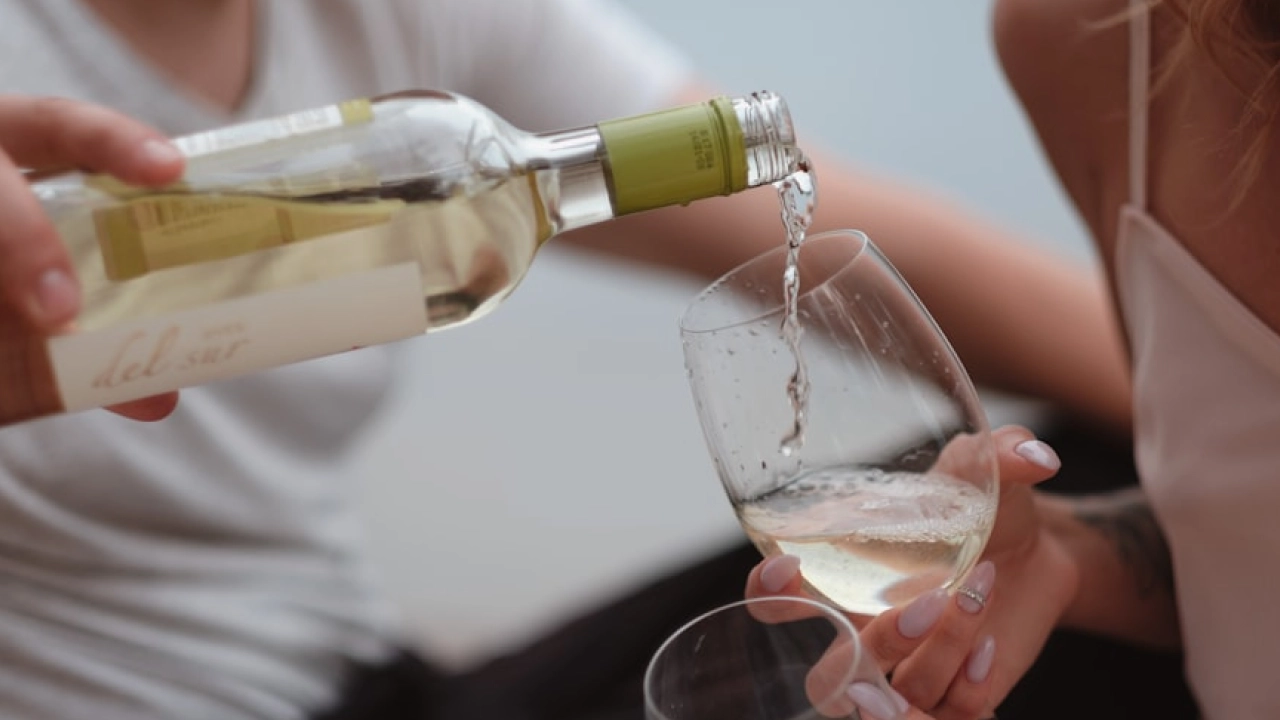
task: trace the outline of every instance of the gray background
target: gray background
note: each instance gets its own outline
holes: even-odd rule
[[[371,543],[409,624],[432,654],[461,666],[524,639],[550,624],[678,563],[735,542],[741,536],[706,455],[684,376],[675,318],[698,288],[680,280],[551,251],[544,253],[511,301],[482,323],[412,342],[408,360],[419,368],[414,385],[389,412],[357,461],[358,493],[371,518]],[[861,165],[938,189],[1070,257],[1088,258],[1083,232],[1063,200],[999,71],[991,46],[987,3],[940,0],[785,0],[624,0],[635,12],[687,51],[711,80],[730,93],[771,88],[787,97],[801,135]],[[995,420],[1030,418],[1025,407],[990,397],[988,407]]]

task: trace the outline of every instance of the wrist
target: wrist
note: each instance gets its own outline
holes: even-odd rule
[[[1071,504],[1068,500],[1043,493],[1035,493],[1035,504],[1044,530],[1038,541],[1044,548],[1045,561],[1059,592],[1054,595],[1060,599],[1060,605],[1056,609],[1056,627],[1079,628],[1082,558],[1078,544],[1072,541],[1073,530]]]
[[[1058,548],[1074,579],[1074,588],[1056,626],[1124,639],[1151,647],[1170,648],[1180,645],[1179,624],[1167,548],[1139,490],[1128,490],[1101,496],[1070,498],[1037,495],[1045,542]]]

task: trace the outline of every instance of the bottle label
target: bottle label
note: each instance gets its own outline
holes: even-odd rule
[[[424,295],[418,264],[413,261],[114,326],[107,329],[53,337],[49,342],[49,356],[56,385],[68,412],[105,406],[255,371],[422,334],[428,329]]]
[[[128,280],[156,270],[229,258],[281,245],[388,222],[405,204],[399,200],[381,200],[361,203],[328,205],[239,196],[155,195],[129,201],[125,204],[95,213],[94,221],[107,277],[114,281]]]
[[[177,183],[166,193],[154,193],[125,185],[106,176],[90,176],[87,184],[119,199],[121,203],[94,212],[94,223],[108,278],[116,282],[131,279],[155,270],[228,258],[292,242],[385,222],[403,203],[399,201],[374,201],[366,203],[325,205],[255,196],[251,194],[313,195],[358,187],[376,186],[379,178],[367,168],[354,164],[297,177],[258,178],[237,187],[243,195],[204,195],[188,193],[185,183]],[[244,123],[172,140],[191,161],[244,148],[262,149],[265,144],[372,121],[372,106],[367,100],[356,100],[270,119]]]
[[[372,107],[368,100],[355,100],[332,105],[273,118],[237,124],[206,132],[175,138],[172,142],[190,159],[226,152],[275,140],[281,140],[300,135],[309,134],[342,127],[370,122],[373,117]]]
[[[31,334],[17,323],[0,319],[0,379],[0,426],[58,412],[61,406],[49,365],[45,338]]]

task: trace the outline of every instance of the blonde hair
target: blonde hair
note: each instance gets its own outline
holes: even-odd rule
[[[1182,37],[1171,53],[1163,69],[1163,73],[1172,73],[1193,54],[1199,53],[1208,59],[1241,95],[1247,104],[1238,129],[1245,144],[1245,150],[1235,172],[1239,190],[1233,208],[1257,178],[1272,140],[1277,120],[1280,116],[1280,0],[1152,0],[1152,5],[1163,3],[1183,25]]]

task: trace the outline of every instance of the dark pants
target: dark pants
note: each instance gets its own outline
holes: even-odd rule
[[[531,645],[460,676],[446,677],[408,653],[383,667],[357,669],[352,675],[342,708],[324,716],[324,720],[643,720],[642,679],[649,658],[665,638],[699,613],[741,598],[745,577],[761,556],[745,543],[643,586],[632,593],[556,629]],[[1115,720],[1131,718],[1195,719],[1197,712],[1183,681],[1180,655],[1142,650],[1094,636],[1062,631],[1052,635],[1040,659],[998,710],[999,720]],[[1052,492],[1076,494],[1124,487],[1136,482],[1129,446],[1110,444],[1078,429],[1064,427],[1040,435],[1064,458],[1062,473],[1042,487]]]

